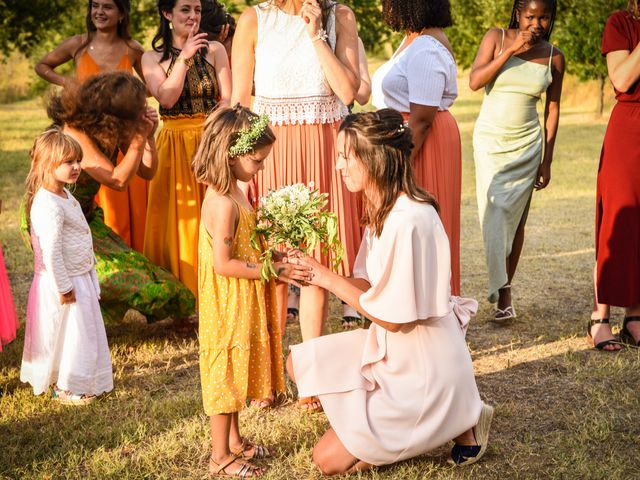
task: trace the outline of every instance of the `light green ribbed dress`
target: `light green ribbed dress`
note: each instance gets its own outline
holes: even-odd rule
[[[515,56],[510,57],[500,70],[494,81],[485,87],[485,94],[480,113],[474,128],[473,141],[476,176],[476,188],[479,217],[483,236],[489,280],[488,298],[491,303],[498,300],[498,290],[507,283],[506,257],[510,254],[516,230],[530,200],[542,156],[543,137],[536,107],[537,103],[552,81],[551,62],[553,48],[552,46],[548,65],[523,60]]]

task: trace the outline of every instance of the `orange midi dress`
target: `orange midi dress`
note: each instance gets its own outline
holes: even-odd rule
[[[100,189],[95,198],[96,202],[103,210],[105,224],[111,228],[128,246],[140,252],[143,250],[146,218],[147,212],[148,181],[136,175],[132,178],[125,191],[117,191],[104,185]],[[82,82],[94,75],[102,73],[101,68],[91,56],[87,49],[80,56],[76,63],[76,77]],[[127,50],[115,68],[118,70],[134,73]],[[116,163],[120,163],[123,157],[122,152],[118,152]]]
[[[244,407],[247,398],[267,398],[275,393],[284,391],[284,369],[274,280],[264,283],[260,279],[256,280],[222,276],[216,273],[213,264],[213,246],[211,237],[201,221],[199,232],[198,256],[199,302],[199,345],[202,394],[205,413],[209,415],[238,412]],[[259,264],[262,252],[251,246],[251,235],[256,225],[255,213],[236,203],[239,218],[232,246],[232,258]]]
[[[277,138],[263,171],[256,176],[255,182],[257,194],[262,196],[273,190],[296,183],[303,183],[328,194],[328,208],[337,215],[339,223],[339,236],[344,248],[344,257],[338,272],[349,276],[361,239],[361,231],[357,196],[347,190],[335,168],[337,157],[336,144],[338,127],[342,119],[348,114],[348,110],[331,89],[325,76],[301,17],[285,13],[270,2],[265,2],[255,6],[258,22],[258,35],[255,53],[255,98],[253,109],[256,113],[269,115],[271,128]],[[328,42],[334,49],[336,40],[335,11],[334,6],[329,13],[327,21]],[[316,256],[324,264],[328,266],[332,263],[318,252]]]

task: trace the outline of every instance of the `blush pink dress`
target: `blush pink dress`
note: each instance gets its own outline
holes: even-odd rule
[[[448,239],[436,211],[431,205],[414,201],[403,195],[399,197],[385,222],[381,235],[377,238],[367,227],[354,267],[354,277],[368,280],[372,287],[360,296],[361,307],[372,316],[390,323],[407,324],[421,320],[394,333],[374,324],[367,330],[360,329],[313,339],[291,347],[295,374],[300,397],[318,395],[332,427],[347,450],[357,458],[373,465],[384,465],[423,454],[449,441],[477,424],[482,406],[465,337],[466,326],[477,308],[477,301],[450,296],[450,256]]]

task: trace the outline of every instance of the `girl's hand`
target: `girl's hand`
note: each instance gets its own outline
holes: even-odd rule
[[[550,163],[542,162],[539,167],[534,186],[536,190],[541,190],[545,188],[549,184],[551,177],[551,167]]]
[[[310,276],[310,268],[303,265],[298,262],[296,263],[291,262],[286,256],[280,261],[275,262],[273,266],[277,274],[278,280],[295,285],[296,286],[301,287],[305,285]]]
[[[322,16],[322,12],[317,0],[305,0],[300,11],[300,15],[307,25],[306,28],[309,37],[315,37],[320,29],[322,28],[321,20]]]
[[[180,56],[185,60],[191,59],[201,48],[207,48],[208,46],[207,33],[197,33],[197,26],[195,23],[190,31],[181,53]]]
[[[60,294],[60,301],[61,305],[70,304],[76,303],[76,299],[74,290],[72,290],[64,294]]]
[[[533,32],[528,30],[524,31],[520,30],[517,35],[516,38],[511,46],[511,49],[514,54],[529,50],[535,42],[537,38]]]

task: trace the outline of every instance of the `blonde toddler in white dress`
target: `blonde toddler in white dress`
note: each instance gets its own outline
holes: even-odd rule
[[[34,277],[29,294],[25,339],[20,380],[30,383],[36,396],[54,385],[54,397],[65,403],[76,404],[88,403],[99,394],[113,390],[112,367],[105,329],[99,303],[100,290],[95,270],[95,261],[91,233],[79,203],[64,185],[75,182],[80,174],[79,161],[83,155],[77,142],[56,129],[50,129],[37,139],[32,154],[33,161],[28,179],[27,204],[29,208],[31,241],[34,254]]]

